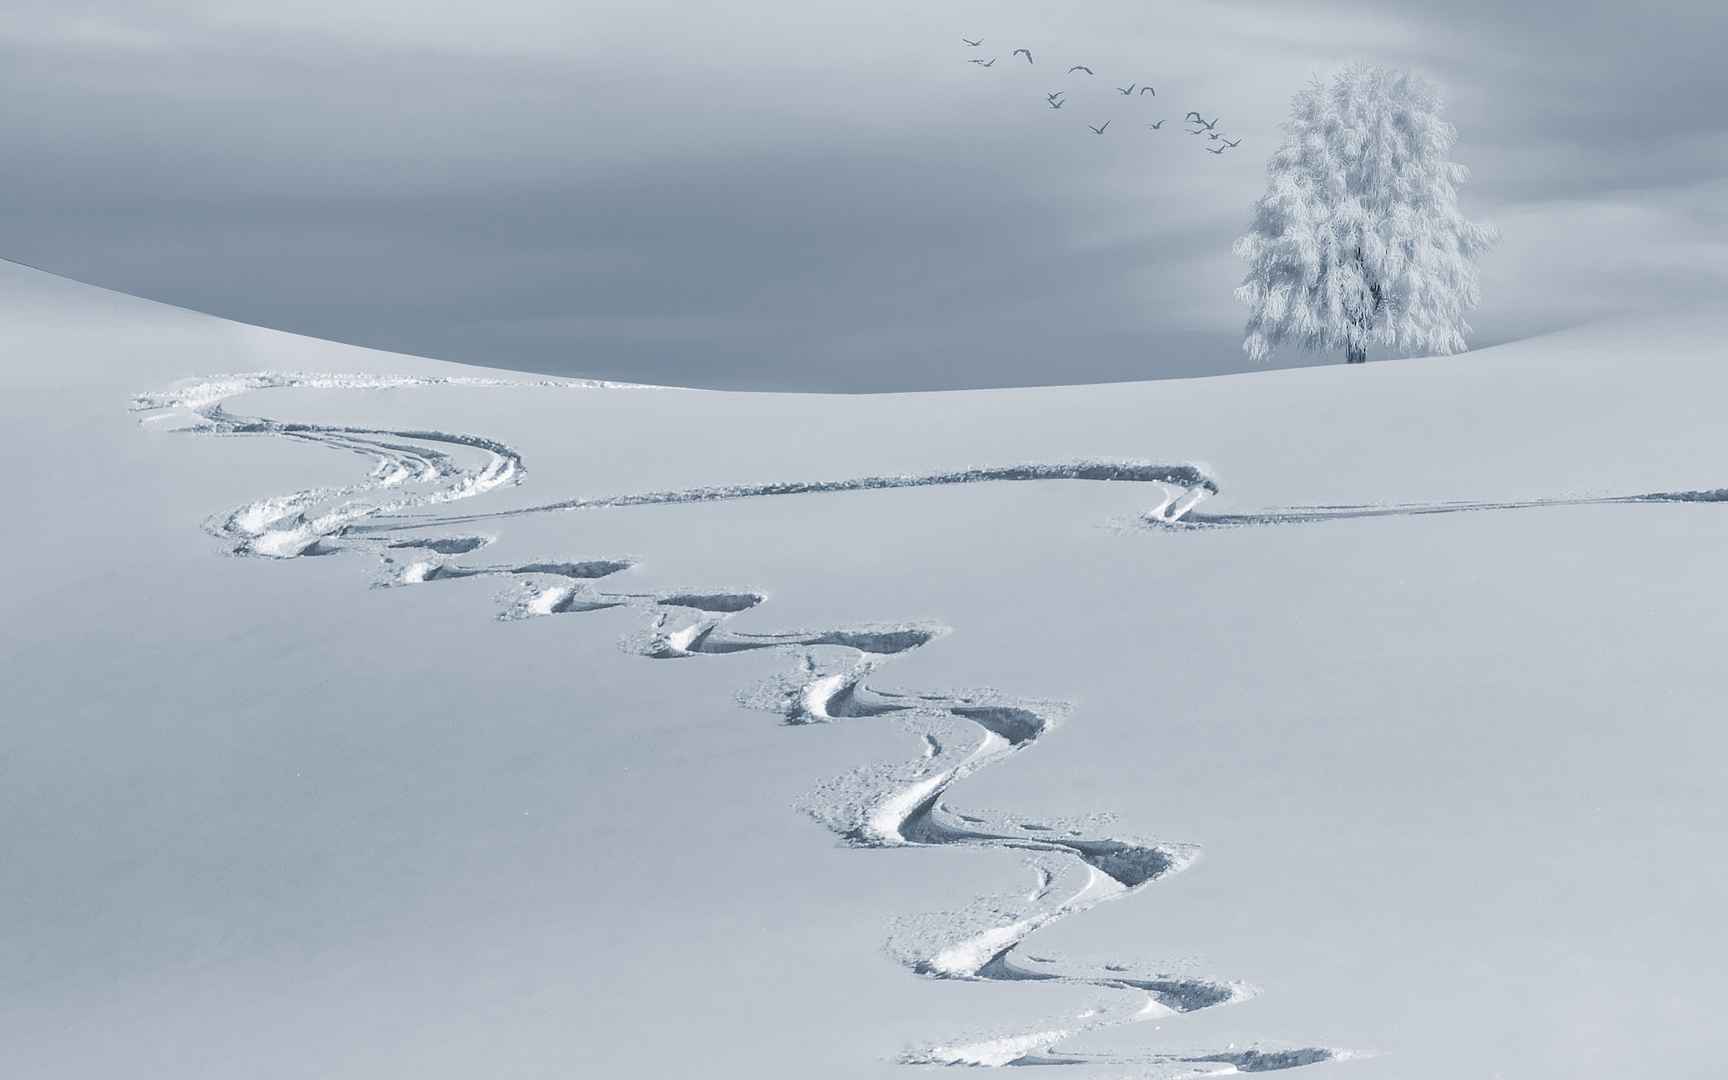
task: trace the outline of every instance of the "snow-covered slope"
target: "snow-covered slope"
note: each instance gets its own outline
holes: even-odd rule
[[[16,455],[5,588],[4,850],[0,1031],[20,1075],[210,1077],[897,1076],[923,1062],[1044,1065],[1073,1076],[1169,1076],[1294,1068],[1312,1077],[1714,1075],[1728,877],[1714,856],[1725,826],[1718,685],[1728,467],[1720,320],[1606,325],[1448,359],[1137,385],[872,397],[734,394],[520,379],[237,326],[7,267],[3,404]]]

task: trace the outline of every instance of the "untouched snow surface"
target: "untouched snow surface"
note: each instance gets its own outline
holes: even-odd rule
[[[4,410],[17,454],[5,575],[4,917],[0,1031],[17,1074],[50,1077],[895,1077],[929,1064],[1036,1065],[1058,1075],[1171,1077],[1256,1072],[1372,1078],[1716,1076],[1728,949],[1720,683],[1728,475],[1722,326],[1705,316],[1600,326],[1451,359],[1135,385],[873,397],[733,394],[510,378],[245,327],[6,267]]]

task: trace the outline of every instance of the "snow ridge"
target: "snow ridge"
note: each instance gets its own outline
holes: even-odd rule
[[[797,657],[796,670],[740,695],[744,704],[776,712],[787,725],[806,726],[869,718],[889,719],[912,735],[917,755],[902,763],[869,765],[816,787],[803,808],[851,846],[876,848],[964,846],[1019,851],[1037,878],[1034,889],[1018,896],[978,901],[966,910],[903,920],[889,941],[890,952],[918,975],[939,979],[1066,983],[1103,992],[1099,1005],[1028,1031],[991,1032],[915,1048],[900,1056],[906,1064],[1133,1066],[1143,1076],[1172,1077],[1279,1070],[1351,1056],[1345,1050],[1311,1047],[1099,1055],[1061,1051],[1059,1046],[1088,1031],[1229,1004],[1253,995],[1250,986],[1121,962],[1077,963],[1024,954],[1022,944],[1040,929],[1106,901],[1123,898],[1195,862],[1195,846],[1092,833],[1074,823],[955,811],[946,800],[955,785],[977,771],[1019,756],[1057,728],[1070,713],[1063,703],[1015,699],[993,691],[901,692],[870,685],[870,676],[895,657],[929,646],[950,631],[922,622],[771,632],[732,631],[726,622],[767,602],[764,592],[742,589],[641,593],[603,591],[593,584],[634,566],[629,558],[554,560],[513,565],[458,563],[491,541],[483,535],[424,534],[424,530],[488,517],[378,521],[384,516],[472,497],[522,479],[521,455],[494,439],[451,433],[294,424],[229,414],[222,403],[239,393],[270,388],[393,389],[450,384],[568,386],[572,383],[257,373],[201,380],[132,402],[136,412],[179,411],[198,434],[287,438],[362,455],[376,463],[361,483],[261,498],[211,520],[207,526],[238,554],[282,558],[325,554],[346,546],[375,552],[386,572],[377,584],[396,587],[487,575],[521,582],[499,619],[535,618],[627,606],[643,613],[645,626],[622,643],[627,652],[672,661],[775,648]],[[1145,520],[1173,526],[1218,486],[1199,466],[1093,461],[996,467],[915,475],[746,485],[567,500],[498,515],[960,483],[1065,479],[1152,483],[1163,492]]]

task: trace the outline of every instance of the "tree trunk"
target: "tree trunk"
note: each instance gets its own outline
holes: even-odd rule
[[[1378,283],[1372,280],[1360,242],[1358,242],[1355,254],[1356,268],[1364,281],[1369,282],[1368,287],[1373,306],[1367,314],[1357,310],[1351,319],[1359,333],[1362,345],[1347,345],[1347,364],[1364,364],[1367,359],[1366,343],[1370,338],[1370,327],[1380,314],[1384,301],[1383,293]]]

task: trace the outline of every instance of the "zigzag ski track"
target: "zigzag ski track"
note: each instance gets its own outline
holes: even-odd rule
[[[291,423],[231,413],[225,403],[242,394],[275,388],[404,389],[430,385],[507,386],[613,390],[617,384],[262,372],[206,378],[133,399],[132,408],[147,423],[178,418],[180,432],[289,439],[362,456],[373,463],[367,476],[349,485],[266,496],[209,519],[205,527],[240,555],[291,559],[349,549],[375,553],[383,587],[419,586],[456,578],[493,577],[517,583],[497,617],[513,621],[624,607],[640,612],[643,626],[623,642],[625,650],[651,659],[686,660],[777,649],[796,661],[785,675],[743,693],[740,700],[797,727],[880,718],[909,732],[916,755],[898,763],[873,763],[817,786],[803,808],[848,845],[877,848],[958,846],[1013,851],[1025,859],[1034,879],[1022,895],[975,903],[965,911],[904,919],[890,937],[889,952],[920,977],[955,980],[1062,983],[1100,992],[1099,1005],[1031,1028],[988,1032],[916,1046],[899,1057],[908,1064],[1114,1068],[1153,1078],[1280,1071],[1353,1056],[1343,1049],[1306,1046],[1097,1055],[1063,1049],[1087,1031],[1230,1005],[1256,993],[1249,985],[1123,962],[1078,963],[1024,950],[1038,930],[1107,901],[1126,898],[1195,863],[1196,847],[1128,836],[1096,835],[1068,824],[954,809],[949,798],[969,775],[1023,756],[1069,719],[1066,705],[979,692],[912,691],[875,685],[877,671],[900,656],[937,645],[949,628],[918,622],[745,633],[727,628],[728,620],[769,602],[762,590],[726,588],[648,594],[609,590],[605,581],[635,565],[630,558],[589,557],[506,564],[479,562],[492,537],[469,526],[528,514],[925,486],[1041,480],[1078,480],[1151,484],[1159,499],[1142,517],[1151,527],[1189,529],[1314,523],[1352,518],[1519,509],[1561,505],[1728,501],[1728,489],[1588,499],[1284,508],[1253,514],[1206,515],[1195,508],[1218,487],[1199,466],[1130,462],[1039,463],[926,474],[714,487],[561,500],[502,513],[392,519],[522,482],[522,456],[502,442],[475,435]]]

